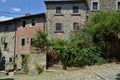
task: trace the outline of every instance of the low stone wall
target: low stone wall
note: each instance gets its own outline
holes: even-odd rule
[[[35,69],[35,65],[38,64],[38,65],[46,67],[46,53],[44,52],[40,52],[42,53],[31,53],[29,56],[29,61],[28,65],[29,69],[29,73],[27,74],[31,75],[35,75],[38,74],[37,70]]]

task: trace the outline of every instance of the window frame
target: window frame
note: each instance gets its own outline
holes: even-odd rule
[[[26,21],[22,21],[22,26],[23,28],[26,27],[26,23],[28,23]]]
[[[31,22],[31,26],[35,26],[36,24],[36,19],[32,19]]]
[[[62,9],[59,5],[59,7],[56,7],[56,14],[61,14],[62,13]]]
[[[33,39],[35,38],[30,38],[30,45],[33,46]]]
[[[120,2],[120,0],[116,0],[116,10],[120,10],[120,6],[119,8]],[[119,3],[119,4],[118,4],[118,3]]]
[[[55,31],[62,31],[62,23],[56,23],[55,27]]]
[[[22,38],[21,39],[21,46],[25,46],[26,44],[26,38]],[[24,43],[22,42],[23,40],[24,39]]]
[[[100,4],[99,0],[92,0],[91,3],[91,11],[99,11],[100,9]],[[97,5],[97,9],[94,9],[93,6],[94,6],[93,3],[99,3]]]
[[[73,30],[76,31],[80,29],[79,24],[78,22],[74,22],[73,25]],[[75,28],[76,27],[78,28]]]
[[[79,13],[79,7],[77,6],[73,6],[73,13]]]

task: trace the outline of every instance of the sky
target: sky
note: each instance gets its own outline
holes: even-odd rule
[[[26,14],[24,13],[36,14],[45,12],[45,6],[44,1],[46,0],[0,0],[0,21],[6,20],[18,17],[24,16]]]

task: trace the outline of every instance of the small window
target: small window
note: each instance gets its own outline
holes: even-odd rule
[[[25,46],[25,38],[22,38],[21,41],[21,45],[24,46]]]
[[[73,13],[78,13],[78,6],[73,6]]]
[[[26,21],[23,21],[23,22],[22,26],[25,27],[26,25]]]
[[[120,2],[118,2],[118,10],[120,10]]]
[[[31,45],[33,45],[33,39],[35,38],[31,38]]]
[[[62,29],[62,23],[56,23],[56,31],[61,31]]]
[[[92,1],[91,4],[91,10],[95,11],[99,10],[99,1]]]
[[[79,30],[79,23],[75,22],[74,24],[73,22],[73,30],[76,30],[74,31]]]
[[[120,10],[120,1],[118,2],[117,3],[117,10]]]
[[[34,20],[33,18],[32,21],[31,25],[34,26],[35,26],[36,22],[35,18]]]
[[[4,45],[4,50],[7,50],[8,48],[8,43],[5,42]]]
[[[8,30],[8,26],[5,26],[5,32],[9,31]]]
[[[12,58],[10,56],[9,61],[10,62],[12,62]]]
[[[61,13],[61,7],[56,7],[56,13]]]

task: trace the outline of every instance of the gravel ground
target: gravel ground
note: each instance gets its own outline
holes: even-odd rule
[[[32,76],[28,75],[16,75],[14,76],[10,75],[6,77],[4,77],[2,78],[1,76],[0,80],[120,80],[120,64],[110,63],[112,64],[106,64],[99,66],[85,67],[85,69],[81,69],[77,70],[67,71],[61,70],[53,72],[43,72],[42,74],[33,76],[32,74]]]

